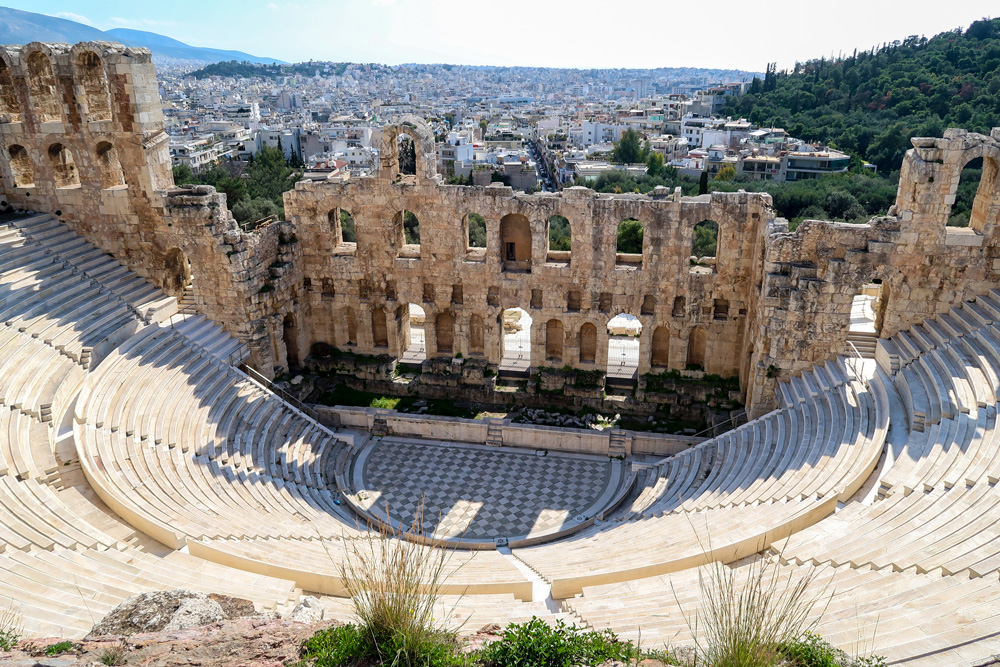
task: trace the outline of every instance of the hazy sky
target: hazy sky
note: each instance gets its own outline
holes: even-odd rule
[[[179,0],[143,2],[132,0],[7,0],[10,7],[69,18],[102,28],[127,27],[160,33],[196,46],[233,49],[289,61],[322,60],[387,63],[416,62],[567,67],[629,67],[692,66],[763,71],[767,62],[777,61],[780,69],[801,60],[860,49],[916,34],[930,36],[1000,12],[997,0],[891,0],[774,0],[767,2],[636,0],[617,1],[479,0]]]

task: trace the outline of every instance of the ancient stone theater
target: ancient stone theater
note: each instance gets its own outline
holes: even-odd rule
[[[538,617],[617,631],[648,646],[691,641],[686,617],[700,610],[699,576],[717,562],[739,574],[766,560],[788,581],[811,581],[834,592],[815,630],[848,651],[861,642],[890,661],[916,665],[979,664],[1000,650],[1000,426],[1000,240],[997,180],[1000,127],[987,136],[956,129],[911,142],[892,209],[862,225],[806,220],[792,232],[763,193],[736,192],[687,197],[660,187],[649,194],[599,194],[582,186],[527,196],[504,186],[445,186],[435,170],[434,137],[420,118],[404,117],[382,129],[379,172],[344,182],[302,181],[285,194],[285,219],[245,230],[230,216],[224,195],[207,186],[175,187],[151,53],[109,42],[0,46],[0,167],[6,211],[0,221],[0,599],[23,616],[27,636],[83,636],[109,609],[136,592],[183,588],[250,598],[258,610],[287,610],[309,593],[334,617],[350,613],[340,564],[369,533],[419,516],[405,536],[424,549],[453,548],[442,604],[471,627]],[[648,376],[667,373],[735,378],[749,421],[707,439],[621,429],[576,429],[299,403],[268,381],[334,352],[404,364],[419,328],[422,380],[440,396],[494,393],[504,365],[507,312],[516,307],[533,322],[521,342],[524,377],[581,377],[608,369],[619,349],[611,318],[629,315],[638,399]],[[982,157],[983,174],[967,229],[946,226],[964,165]],[[715,258],[692,258],[694,229],[707,221],[718,231]],[[637,220],[642,230],[641,252],[619,252],[618,228]],[[549,248],[549,226],[556,215],[569,222],[570,250]],[[415,168],[402,170],[397,139],[404,134],[414,142]],[[485,244],[471,245],[469,226],[485,221]],[[547,390],[571,397],[572,380]]]

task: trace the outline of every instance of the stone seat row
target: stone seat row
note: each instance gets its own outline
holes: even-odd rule
[[[1000,571],[1000,529],[994,520],[1000,509],[1000,491],[993,484],[980,484],[970,488],[964,486],[924,493],[898,494],[869,506],[857,506],[789,538],[785,544],[784,557],[795,560],[858,567],[869,565],[876,568],[890,567],[897,570],[915,569],[919,572],[939,571],[946,575],[964,573],[968,576],[983,577]]]
[[[161,291],[140,277],[109,255],[99,250],[52,216],[40,215],[13,220],[12,224],[27,241],[40,246],[55,259],[65,263],[87,278],[99,282],[103,288],[122,300],[133,312],[146,321],[162,319],[177,311],[176,299],[167,296]]]
[[[0,407],[0,476],[9,475],[18,479],[45,477],[57,471],[58,465],[52,453],[50,426],[39,420],[16,409],[8,409]]]
[[[190,554],[251,572],[295,580],[302,589],[333,595],[346,594],[342,581],[341,563],[357,559],[358,552],[380,559],[381,542],[364,537],[347,539],[317,538],[310,539],[247,538],[243,539],[200,539],[188,541]],[[428,558],[444,557],[442,594],[469,596],[470,602],[480,595],[509,594],[523,601],[532,601],[532,582],[498,551],[436,550],[436,554]],[[434,548],[411,544],[412,548],[427,549]]]
[[[995,405],[934,424],[926,431],[911,431],[904,448],[880,480],[879,496],[885,497],[898,492],[906,493],[958,486],[969,486],[997,479],[1000,475],[1000,435],[997,428],[997,410]]]
[[[324,487],[323,471],[325,459],[334,445],[335,438],[323,429],[297,416],[283,403],[261,389],[211,355],[203,353],[185,338],[166,328],[136,339],[144,341],[123,355],[116,354],[112,373],[97,372],[92,378],[97,385],[112,390],[112,395],[94,390],[79,407],[77,419],[152,443],[174,446],[241,468],[258,468],[266,474],[309,486]],[[100,380],[106,374],[129,378],[116,386]]]
[[[54,349],[40,343],[36,340],[5,328],[0,328],[0,405],[22,411],[42,421],[51,421],[54,410],[59,410],[61,402],[65,401],[83,378],[83,370]]]
[[[805,422],[800,430],[788,429],[785,449],[796,454],[777,452],[777,459],[768,451],[760,455],[759,461],[782,461],[785,467],[802,467],[801,479],[785,477],[785,469],[769,464],[755,471],[763,478],[761,496],[767,502],[734,504],[707,502],[707,507],[684,506],[663,491],[664,512],[645,511],[632,521],[602,522],[561,542],[514,550],[515,554],[552,583],[555,598],[576,594],[582,586],[608,581],[618,581],[691,567],[712,558],[726,561],[752,553],[774,540],[802,529],[834,511],[837,503],[850,497],[864,483],[880,457],[888,422],[887,400],[879,377],[874,378],[869,391],[854,381],[822,394],[818,401],[798,404],[796,409],[779,411],[742,427],[744,433],[759,427],[767,435],[769,426],[782,423],[781,415],[811,409],[817,404],[842,402],[843,408],[859,415],[854,432],[848,433],[845,419],[837,428],[826,427],[819,432],[833,434],[831,447],[811,441]],[[674,457],[696,459],[698,449],[707,450],[727,438],[722,436]],[[740,481],[742,470],[755,465],[739,458],[741,450],[735,447],[724,450],[743,466],[732,477]],[[716,488],[703,487],[697,492],[711,499]],[[834,451],[833,459],[823,458]],[[720,461],[712,467],[725,466]]]
[[[30,637],[51,636],[78,638],[84,636],[97,621],[126,598],[141,592],[182,588],[207,593],[219,593],[253,600],[258,611],[286,606],[297,598],[299,593],[292,582],[233,570],[183,553],[153,554],[133,548],[123,550],[55,547],[49,550],[35,549],[28,551],[9,549],[0,554],[0,596],[13,605],[23,617],[25,634]]]
[[[938,577],[909,572],[783,563],[764,570],[764,580],[776,590],[789,590],[802,581],[808,582],[808,594],[816,597],[812,618],[819,621],[815,631],[835,645],[856,649],[859,645],[874,653],[892,656],[892,660],[926,666],[959,664],[960,656],[981,657],[1000,643],[994,632],[1000,613],[997,578]],[[706,612],[702,587],[720,579],[702,568],[672,575],[584,589],[583,596],[566,601],[563,606],[581,616],[591,628],[610,628],[633,640],[640,637],[646,646],[690,640],[691,627],[699,615]],[[739,566],[734,574],[739,587],[755,580],[752,570],[761,566],[752,560]]]
[[[873,406],[868,392],[857,392],[849,385],[839,385],[811,401],[775,412],[665,461],[663,476],[670,480],[659,490],[659,496],[641,515],[679,510],[688,511],[732,505],[760,503],[778,499],[824,497],[832,491],[842,493],[841,481],[845,477],[856,478],[856,467],[870,465],[873,452],[865,446],[871,442],[876,423],[872,416]]]

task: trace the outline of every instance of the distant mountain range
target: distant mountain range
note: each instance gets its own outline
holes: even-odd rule
[[[25,44],[33,41],[74,43],[82,41],[108,41],[119,42],[129,46],[149,48],[154,53],[154,58],[166,64],[187,63],[210,63],[235,60],[261,64],[282,63],[280,60],[256,56],[239,51],[223,50],[191,46],[177,40],[155,33],[123,28],[117,28],[105,31],[71,20],[4,7],[0,7],[0,44]]]

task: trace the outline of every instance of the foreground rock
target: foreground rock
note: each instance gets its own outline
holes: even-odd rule
[[[208,595],[185,590],[149,592],[130,597],[106,615],[91,631],[89,638],[105,636],[130,636],[143,633],[184,630],[224,620],[255,615],[255,611],[251,601],[219,595]]]
[[[125,642],[126,665],[141,665],[145,667],[189,667],[198,665],[217,667],[277,667],[298,661],[301,643],[317,631],[334,623],[328,622],[313,624],[258,618],[244,618],[235,620],[226,620],[195,628],[136,634],[124,639],[106,636],[82,640],[74,650],[51,657],[45,655],[45,648],[58,642],[57,638],[23,641],[18,650],[8,653],[0,652],[0,664],[4,667],[91,667],[100,664],[105,652]]]

